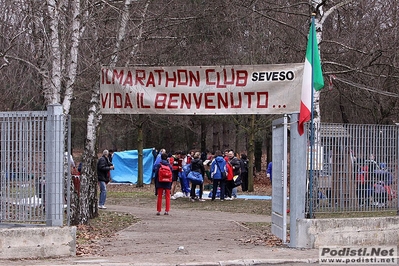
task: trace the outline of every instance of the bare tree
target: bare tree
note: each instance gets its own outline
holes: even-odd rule
[[[330,87],[328,91],[322,92],[322,111],[324,110],[324,120],[332,122],[393,124],[397,119],[397,104],[398,100],[396,86],[398,82],[397,50],[398,38],[396,29],[398,21],[397,22],[398,3],[394,1],[356,1],[338,8],[322,21],[324,25],[322,46],[323,62],[326,77],[330,79]]]
[[[226,116],[128,116],[109,115],[102,117],[99,107],[99,76],[101,65],[130,66],[244,65],[259,64],[300,63],[304,60],[311,13],[315,11],[321,56],[326,85],[320,94],[320,110],[315,111],[325,122],[378,123],[391,124],[398,121],[397,87],[398,83],[398,4],[395,0],[353,1],[348,0],[314,1],[190,1],[169,1],[167,5],[163,2],[146,0],[102,1],[81,0],[12,2],[0,0],[0,13],[3,22],[0,26],[0,93],[9,100],[0,103],[1,110],[44,110],[47,104],[53,103],[62,104],[65,114],[72,114],[72,132],[74,148],[85,148],[83,173],[81,177],[82,185],[78,223],[85,223],[96,214],[97,196],[96,171],[97,149],[120,145],[124,148],[153,147],[172,149],[191,149],[196,142],[201,142],[201,149],[223,149],[223,145],[236,149],[253,149],[253,143],[241,143],[241,139],[255,138],[259,135],[267,136],[270,130],[269,123],[274,116],[256,117],[252,131],[249,117],[234,120]],[[164,136],[178,133],[184,141]],[[255,125],[259,121],[263,121],[264,125]]]

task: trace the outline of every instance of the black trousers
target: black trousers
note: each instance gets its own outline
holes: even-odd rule
[[[196,193],[195,192],[197,185],[192,183],[191,182],[191,187],[190,196],[193,200],[196,196]],[[199,185],[198,185],[200,190],[199,191],[199,197],[201,200],[203,193],[203,184]]]
[[[242,180],[241,187],[243,192],[248,191],[248,172],[241,172],[241,176]]]

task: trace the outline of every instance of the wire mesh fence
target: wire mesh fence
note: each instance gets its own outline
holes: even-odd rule
[[[307,201],[307,213],[322,213],[357,212],[374,212],[384,210],[397,210],[398,206],[397,192],[398,188],[398,127],[387,125],[371,125],[337,124],[320,123],[313,125],[313,134],[309,134],[309,145],[307,163],[308,186]],[[308,124],[308,132],[311,132],[312,125]]]
[[[45,163],[50,164],[53,159],[46,162],[46,154],[51,146],[51,152],[54,152],[53,146],[61,146],[64,150],[64,131],[61,126],[57,131],[53,128],[48,128],[48,112],[0,112],[0,129],[1,133],[0,146],[0,171],[1,175],[0,184],[0,223],[46,223],[46,209],[50,208],[53,209],[52,202],[47,199],[46,195],[54,198],[51,193],[60,193],[64,194],[64,191],[47,189],[49,186],[53,186],[54,182],[64,182],[63,179],[46,180],[46,176],[50,175],[54,176],[58,175],[63,177],[65,170],[56,170],[63,173],[49,173],[47,169],[55,169],[54,167],[48,168]],[[49,129],[51,134],[61,134],[59,143],[46,144],[49,138]],[[58,119],[63,124],[67,117],[63,115],[59,116],[54,116],[50,119]],[[58,215],[63,215],[64,210],[57,210]],[[67,204],[66,198],[64,204]]]

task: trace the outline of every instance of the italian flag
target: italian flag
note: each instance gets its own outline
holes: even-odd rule
[[[319,49],[318,49],[316,33],[313,19],[309,34],[304,68],[303,78],[302,85],[301,100],[299,120],[298,131],[301,136],[304,132],[304,123],[310,120],[311,116],[312,105],[313,97],[313,88],[317,91],[321,90],[324,86],[324,82],[322,72],[320,60]]]

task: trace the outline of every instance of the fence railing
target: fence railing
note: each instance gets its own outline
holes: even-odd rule
[[[64,185],[65,167],[63,151],[65,149],[64,144],[65,122],[68,118],[63,115],[60,106],[50,106],[49,111],[29,112],[0,112],[0,129],[1,133],[0,144],[0,223],[45,223],[51,226],[59,226],[64,224],[64,207],[68,204],[64,194]]]
[[[364,212],[369,212],[398,209],[398,131],[399,127],[387,125],[325,124],[327,123],[313,124],[313,134],[309,134],[309,144],[307,164],[308,183],[307,204],[308,208],[307,212],[313,213]],[[309,124],[308,133],[312,125]]]

